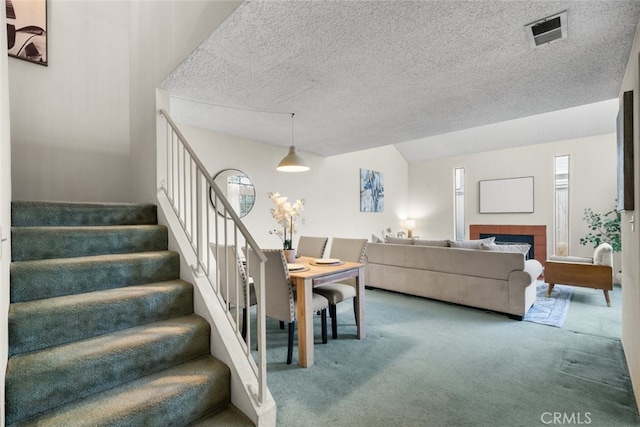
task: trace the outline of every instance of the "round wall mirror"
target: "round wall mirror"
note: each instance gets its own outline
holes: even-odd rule
[[[255,202],[255,190],[254,185],[250,178],[243,172],[235,169],[226,169],[217,173],[214,178],[214,182],[218,186],[240,218],[246,216],[251,210]],[[224,215],[224,207],[221,202],[216,207],[216,199],[214,191],[210,187],[210,201],[212,205],[220,215]]]

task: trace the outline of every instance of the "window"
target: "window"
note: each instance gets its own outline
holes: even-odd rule
[[[454,171],[454,225],[454,240],[461,240],[465,238],[465,228],[464,205],[464,175],[465,171],[464,168],[455,168]]]
[[[569,255],[569,155],[564,155],[554,157],[554,166],[555,204],[554,209],[555,213],[554,222],[554,235],[555,239],[554,250],[555,255],[564,256]]]
[[[237,174],[228,178],[227,183],[229,189],[233,188],[237,188],[238,194],[236,195],[238,207],[237,213],[241,218],[247,215],[251,210],[255,202],[255,192],[253,183],[245,174]]]

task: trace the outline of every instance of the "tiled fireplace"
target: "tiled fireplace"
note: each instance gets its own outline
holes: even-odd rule
[[[533,258],[544,264],[547,257],[547,248],[546,225],[472,225],[470,226],[470,239],[478,239],[482,236],[488,235],[493,236],[500,236],[511,241],[522,241],[532,237],[533,243]],[[511,238],[508,236],[529,236],[525,239]]]

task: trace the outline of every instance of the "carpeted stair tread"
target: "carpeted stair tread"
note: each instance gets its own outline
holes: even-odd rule
[[[210,326],[203,318],[193,314],[112,333],[89,339],[12,357],[8,361],[6,377],[6,418],[9,423],[97,393],[194,359],[210,353],[209,342]]]
[[[141,252],[166,250],[168,243],[168,232],[166,226],[158,225],[138,225],[134,226],[78,227],[12,227],[12,261],[21,261],[41,259],[64,258],[108,254]]]
[[[157,225],[157,209],[155,205],[39,202],[16,201],[12,203],[12,251],[9,317],[9,345],[5,379],[5,425],[33,426],[185,426],[198,422],[203,425],[253,425],[247,418],[231,405],[230,368],[210,354],[210,325],[201,317],[193,314],[193,285],[180,280],[180,255],[168,249],[167,226]]]
[[[213,426],[236,427],[244,427],[255,426],[255,424],[243,413],[236,407],[230,404],[229,406],[213,414],[204,417],[192,423],[187,427],[209,427]]]
[[[11,262],[11,302],[19,302],[115,288],[120,287],[165,281],[178,278],[180,262],[179,254],[172,251],[156,251],[131,254],[112,254],[82,257]]]
[[[148,376],[92,396],[57,408],[32,418],[8,426],[29,426],[52,427],[67,426],[82,427],[109,426],[113,427],[138,426],[183,426],[199,419],[204,415],[226,407],[230,402],[230,372],[228,367],[211,355],[200,358]]]
[[[103,291],[51,298],[11,304],[9,311],[9,356],[15,355],[63,344],[178,316],[193,313],[193,285],[181,280],[164,282],[119,288]]]
[[[157,224],[157,207],[152,204],[130,204],[126,203],[116,204],[57,202],[31,201],[12,201],[12,225],[18,227],[49,226],[76,226],[109,225],[132,225]]]

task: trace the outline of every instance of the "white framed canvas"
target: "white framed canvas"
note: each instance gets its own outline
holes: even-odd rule
[[[479,183],[480,202],[479,213],[534,213],[534,180],[531,175],[530,177],[523,177],[503,179],[485,180]]]

